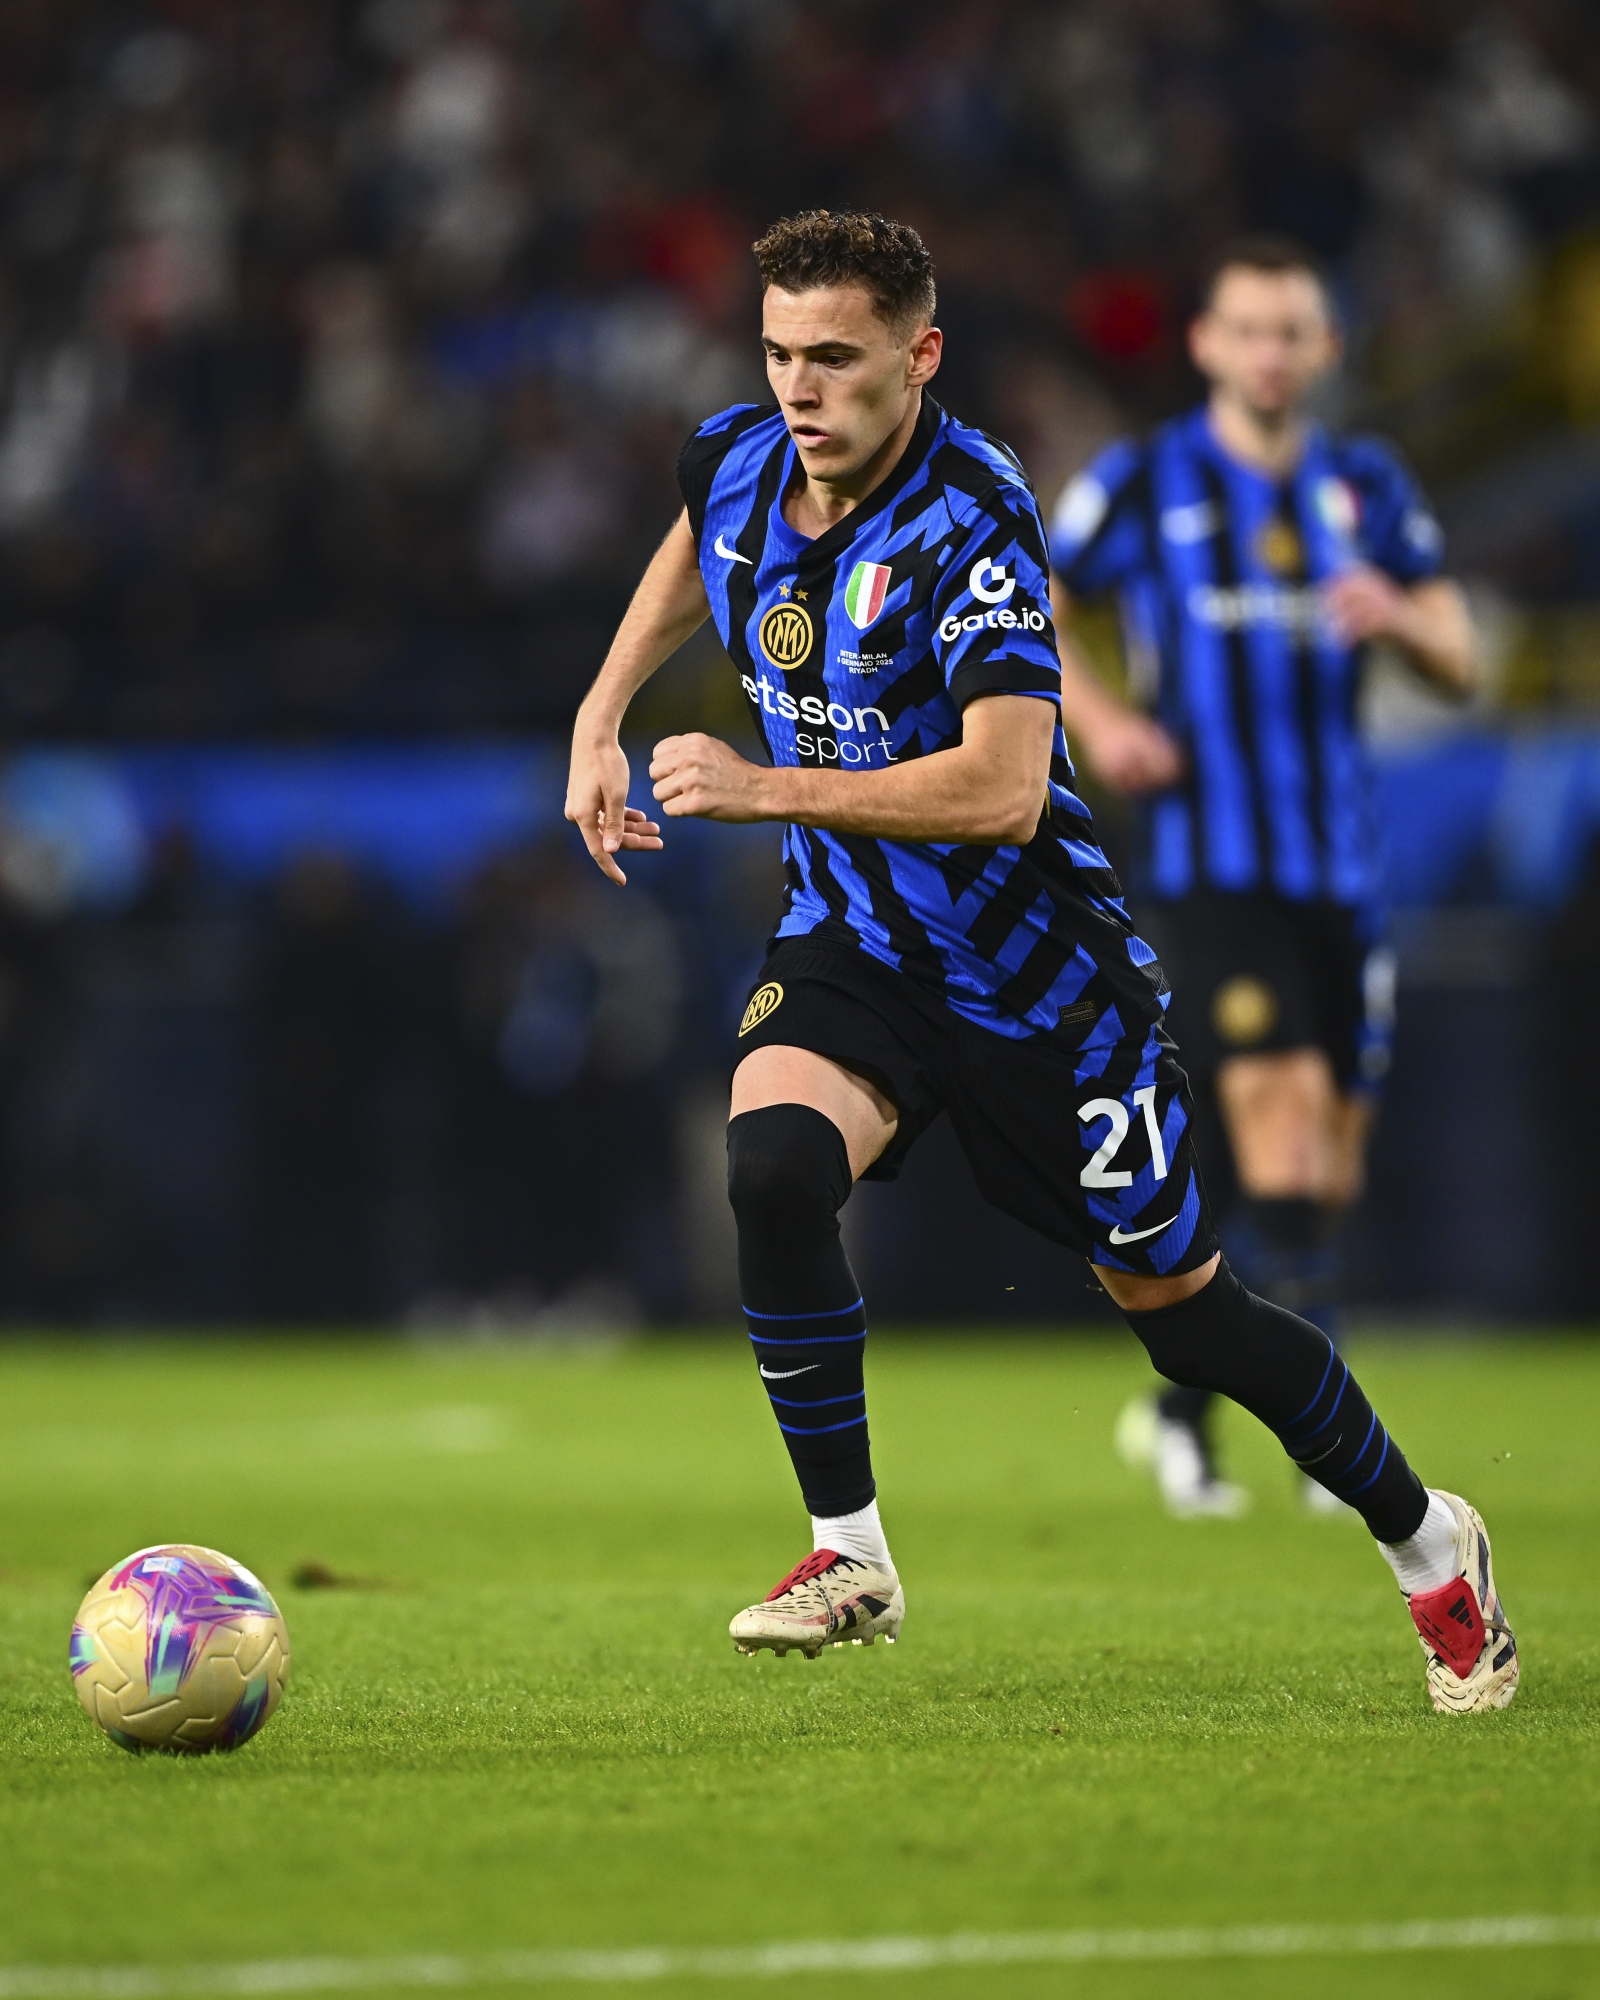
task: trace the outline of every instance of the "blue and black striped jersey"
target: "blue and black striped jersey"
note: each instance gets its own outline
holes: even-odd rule
[[[801,536],[783,519],[782,498],[795,474],[795,450],[779,410],[741,405],[707,421],[684,447],[678,473],[716,626],[740,674],[756,725],[775,764],[868,771],[940,752],[961,742],[963,707],[975,697],[998,692],[1058,700],[1059,666],[1049,613],[1044,531],[1033,492],[1013,455],[981,432],[954,421],[925,393],[918,427],[895,470],[861,505],[815,541]],[[1051,1031],[1080,998],[1103,951],[1142,966],[1154,957],[1130,932],[1119,889],[1079,799],[1058,722],[1049,784],[1035,837],[1023,847],[903,843],[791,826],[785,832],[786,905],[777,933],[864,951],[930,987],[964,1018],[1013,1038]]]
[[[1363,648],[1342,645],[1321,614],[1321,586],[1359,562],[1374,565],[1404,585],[1438,573],[1443,546],[1439,528],[1409,473],[1381,441],[1313,432],[1293,476],[1278,480],[1236,461],[1216,440],[1204,408],[1160,428],[1148,442],[1112,444],[1063,494],[1051,523],[1051,563],[1073,593],[1120,592],[1132,671],[1160,722],[1185,746],[1189,764],[1180,784],[1143,802],[1136,889],[1168,898],[1202,886],[1360,905],[1378,895],[1380,855],[1356,710]]]

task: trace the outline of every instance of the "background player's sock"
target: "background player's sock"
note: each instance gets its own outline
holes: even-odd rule
[[[813,1550],[829,1549],[837,1553],[871,1562],[899,1580],[889,1551],[879,1515],[878,1502],[874,1499],[866,1507],[846,1514],[831,1517],[812,1515]]]
[[[1426,1491],[1382,1426],[1355,1379],[1324,1334],[1299,1317],[1247,1291],[1224,1260],[1207,1286],[1184,1301],[1151,1311],[1124,1313],[1159,1371],[1175,1381],[1225,1393],[1269,1426],[1302,1469],[1361,1513],[1374,1537],[1391,1545],[1415,1535],[1429,1507]]]
[[[1299,1314],[1325,1306],[1335,1288],[1336,1270],[1331,1241],[1331,1217],[1322,1204],[1309,1198],[1293,1198],[1240,1196],[1219,1227],[1219,1235],[1229,1263],[1243,1284],[1254,1294]]]
[[[1181,1424],[1201,1434],[1214,1397],[1212,1391],[1167,1382],[1157,1396],[1156,1408],[1159,1415],[1168,1421]]]
[[[1428,1492],[1428,1510],[1419,1529],[1406,1540],[1391,1544],[1380,1541],[1379,1547],[1394,1572],[1401,1589],[1408,1594],[1435,1589],[1454,1580],[1458,1573],[1457,1522],[1454,1513],[1440,1495]]]
[[[866,1322],[860,1291],[840,1242],[837,1213],[853,1187],[845,1140],[831,1120],[808,1106],[781,1103],[737,1116],[728,1126],[729,1196],[737,1218],[741,1291],[754,1353],[810,1514],[830,1521],[868,1508],[875,1498],[864,1396],[863,1363]]]

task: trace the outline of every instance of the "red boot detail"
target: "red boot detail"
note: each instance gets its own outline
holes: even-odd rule
[[[773,1602],[793,1587],[819,1575],[840,1559],[837,1552],[824,1549],[815,1551],[801,1562],[768,1593],[765,1602]]]
[[[1473,1591],[1464,1578],[1457,1578],[1448,1584],[1409,1596],[1409,1608],[1416,1627],[1424,1640],[1461,1681],[1469,1677],[1483,1650],[1487,1635],[1483,1617]]]

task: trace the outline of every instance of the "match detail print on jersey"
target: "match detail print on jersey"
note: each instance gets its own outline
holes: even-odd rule
[[[863,631],[874,622],[882,610],[891,577],[890,565],[862,561],[857,563],[850,577],[845,594],[845,608],[853,624]]]

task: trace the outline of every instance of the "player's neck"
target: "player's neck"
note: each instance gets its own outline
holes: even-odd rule
[[[1278,417],[1267,417],[1231,397],[1214,391],[1208,403],[1208,416],[1213,435],[1228,454],[1249,467],[1278,478],[1297,467],[1306,445],[1307,424],[1299,411],[1291,410]]]
[[[797,469],[801,476],[785,496],[782,512],[787,523],[799,533],[815,540],[860,506],[893,471],[908,447],[921,415],[922,390],[914,389],[906,411],[896,428],[860,467],[838,479],[820,479],[810,474],[802,463]]]

